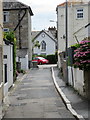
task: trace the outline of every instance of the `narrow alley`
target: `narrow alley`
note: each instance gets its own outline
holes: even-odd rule
[[[24,78],[25,79],[20,80],[20,82],[16,85],[15,89],[11,90],[11,92],[9,94],[9,98],[10,104],[7,110],[6,111],[4,118],[65,118],[69,119],[71,118],[75,119],[73,115],[67,110],[62,100],[56,90],[54,86],[51,74],[51,71],[49,67],[48,68],[44,68],[43,67],[39,68],[35,68],[30,70],[29,71]]]

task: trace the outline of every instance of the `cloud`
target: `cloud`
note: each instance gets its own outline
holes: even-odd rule
[[[18,0],[22,2],[23,2],[28,5],[30,5],[31,8],[34,14],[34,16],[32,18],[32,29],[34,30],[38,30],[47,29],[51,26],[56,26],[56,23],[50,23],[50,20],[55,20],[56,22],[56,9],[57,5],[65,1],[63,0]]]
[[[40,12],[50,11],[55,10],[58,4],[61,4],[59,3],[66,1],[64,0],[19,0],[21,1],[31,6],[31,7],[35,13]]]

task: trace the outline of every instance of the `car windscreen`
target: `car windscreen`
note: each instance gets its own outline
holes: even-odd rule
[[[37,57],[41,60],[46,59],[42,57],[41,57]]]

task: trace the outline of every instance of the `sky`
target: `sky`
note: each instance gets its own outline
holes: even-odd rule
[[[46,30],[50,27],[54,27],[55,26],[56,28],[56,23],[57,19],[56,10],[57,5],[59,5],[61,3],[65,2],[65,0],[18,0],[25,4],[29,5],[31,8],[33,12],[34,16],[32,16],[32,30],[34,31],[38,31],[46,29],[44,30]],[[50,22],[50,20],[53,20],[53,22]]]

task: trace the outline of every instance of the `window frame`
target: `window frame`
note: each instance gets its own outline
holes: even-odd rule
[[[77,8],[76,11],[76,18],[79,19],[83,19],[84,17],[84,12],[83,14],[84,10],[83,8]]]
[[[3,22],[5,23],[9,22],[9,11],[4,11],[3,14]]]
[[[42,39],[41,46],[41,51],[46,51],[46,42],[43,40]]]

